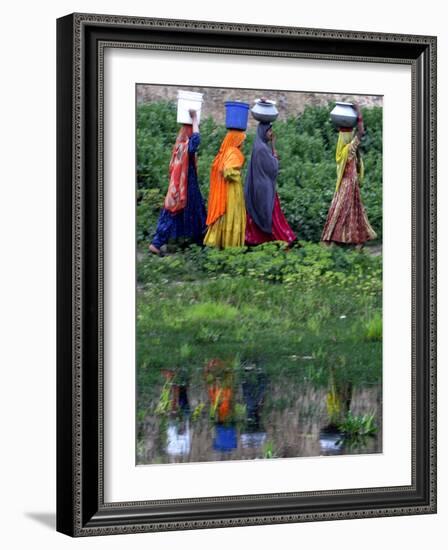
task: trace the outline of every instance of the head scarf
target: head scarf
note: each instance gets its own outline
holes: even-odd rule
[[[344,174],[345,169],[350,152],[352,142],[355,136],[353,130],[349,129],[340,129],[336,149],[337,176],[336,191],[338,190]],[[360,182],[363,178],[364,174],[364,164],[358,149],[356,150],[357,159],[357,169]]]
[[[274,205],[275,195],[276,180],[278,173],[278,161],[274,155],[266,135],[268,130],[273,126],[269,123],[260,122],[258,126],[256,138],[253,147],[244,189],[246,206],[248,212],[258,227],[266,233],[272,234],[272,214]]]
[[[169,181],[168,190],[165,199],[164,208],[171,212],[175,213],[185,208],[187,201],[188,170],[189,162],[188,145],[192,132],[192,125],[183,125],[180,130],[173,148],[172,155],[169,167]]]
[[[244,132],[236,130],[229,130],[225,137],[215,158],[212,165],[210,179],[210,189],[208,206],[207,225],[211,225],[226,212],[227,198],[227,184],[224,178],[224,171],[231,168],[241,169],[244,163],[245,158],[243,153],[239,148],[243,142],[246,136]]]

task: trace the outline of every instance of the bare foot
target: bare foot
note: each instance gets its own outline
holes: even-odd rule
[[[161,251],[157,247],[152,244],[150,244],[148,248],[149,252],[154,253],[152,254],[160,255]]]

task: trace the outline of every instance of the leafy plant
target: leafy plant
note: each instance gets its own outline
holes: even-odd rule
[[[268,459],[276,458],[277,456],[274,443],[271,441],[267,441],[263,446],[262,450],[262,454],[263,458]]]
[[[377,313],[370,319],[366,322],[366,326],[365,339],[368,341],[382,341],[382,316]]]
[[[155,409],[155,414],[159,416],[164,416],[168,414],[170,410],[171,400],[171,383],[167,380],[164,384],[161,391],[159,400]]]
[[[345,418],[338,426],[339,430],[348,437],[364,436],[376,434],[378,428],[377,427],[374,414],[354,415],[350,410]]]
[[[362,447],[365,445],[368,438],[375,436],[378,430],[374,414],[355,415],[354,416],[350,410],[338,427],[342,435],[341,442],[347,448],[353,449]]]
[[[200,418],[202,414],[205,407],[205,404],[203,403],[199,403],[194,409],[191,416],[192,422],[197,422]]]
[[[219,408],[222,392],[222,388],[219,388],[211,404],[209,412],[210,420],[215,421],[217,414],[218,406]]]
[[[234,406],[233,414],[233,418],[236,423],[241,423],[245,421],[247,413],[247,409],[245,405],[240,403],[236,403]]]

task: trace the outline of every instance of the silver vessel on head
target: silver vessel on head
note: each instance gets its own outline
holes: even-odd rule
[[[260,122],[272,122],[276,120],[279,113],[276,107],[276,102],[262,98],[255,100],[255,105],[252,107],[251,112],[254,119]]]
[[[354,128],[356,126],[357,122],[358,115],[354,106],[352,103],[344,102],[337,102],[330,114],[330,117],[334,125],[338,127]]]

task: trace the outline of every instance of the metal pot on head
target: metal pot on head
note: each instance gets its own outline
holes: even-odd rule
[[[255,100],[255,105],[252,107],[251,112],[254,119],[260,122],[272,122],[276,120],[279,113],[276,107],[276,102],[262,98]]]
[[[352,128],[356,127],[358,116],[353,104],[346,102],[337,102],[330,114],[330,117],[334,125],[339,128],[341,127]]]

